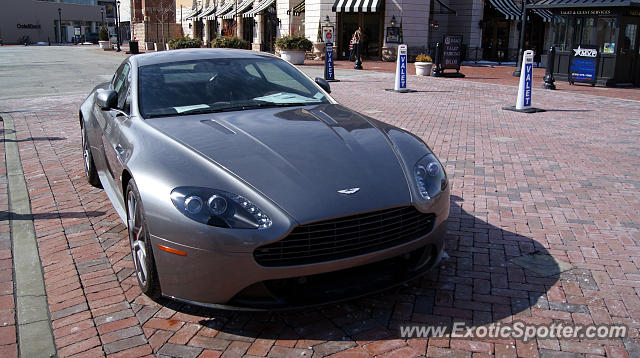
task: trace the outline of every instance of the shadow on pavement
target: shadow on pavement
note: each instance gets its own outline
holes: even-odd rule
[[[27,138],[15,140],[3,138],[0,138],[0,142],[4,143],[5,142],[15,142],[15,143],[19,142],[40,141],[56,141],[65,140],[68,138],[64,137],[29,137],[31,138]]]
[[[59,212],[43,213],[21,214],[17,214],[12,212],[6,211],[0,211],[0,221],[4,221],[12,219],[15,220],[31,220],[29,221],[38,220],[54,219],[63,218],[75,218],[96,217],[101,216],[106,213],[102,211],[72,212]]]
[[[301,339],[325,341],[340,345],[353,344],[352,340],[384,340],[400,337],[399,326],[406,324],[435,325],[446,325],[450,328],[453,323],[460,321],[473,326],[484,325],[518,313],[530,316],[530,308],[535,305],[545,305],[545,292],[558,281],[561,269],[551,257],[546,249],[533,239],[493,226],[462,209],[462,199],[452,195],[448,235],[446,247],[449,257],[443,260],[438,267],[421,277],[392,290],[354,300],[312,308],[287,311],[263,312],[224,311],[198,307],[164,299],[156,301],[169,308],[201,318],[200,324],[224,333],[230,339],[254,338]],[[521,262],[526,268],[517,264],[511,259],[524,258]]]

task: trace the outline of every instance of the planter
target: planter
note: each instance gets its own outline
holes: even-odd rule
[[[318,61],[323,60],[323,58],[325,54],[325,49],[326,47],[324,42],[318,42],[320,43],[315,43],[313,46],[313,52],[315,56],[314,60]]]
[[[102,49],[110,49],[111,46],[110,41],[98,41],[99,43],[99,48]]]
[[[304,64],[305,56],[305,51],[301,50],[280,50],[281,58],[284,60],[289,62],[294,65],[299,65]]]
[[[416,75],[421,76],[429,76],[431,72],[433,66],[433,62],[415,62]]]

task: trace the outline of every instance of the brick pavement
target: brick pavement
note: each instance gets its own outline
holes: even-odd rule
[[[510,66],[473,66],[461,66],[461,73],[465,74],[465,78],[455,80],[505,85],[518,86],[519,78],[511,75],[516,67]],[[566,81],[556,81],[557,92],[565,92],[635,100],[640,102],[640,88],[631,88],[593,87],[589,85],[571,85]],[[364,71],[370,71],[390,73],[395,73],[396,62],[368,61],[364,61],[363,65]],[[545,72],[545,68],[533,68],[533,88],[540,88],[544,82],[543,79]],[[335,61],[335,69],[353,69],[353,62],[345,61]],[[306,60],[305,66],[316,67],[323,66],[323,62]],[[408,67],[408,75],[415,75],[415,68],[411,62]],[[447,72],[453,72],[453,70],[447,70]],[[446,79],[449,81],[453,79]]]
[[[339,304],[291,312],[256,313],[216,311],[162,300],[155,302],[140,294],[134,277],[125,229],[102,191],[89,186],[84,179],[76,110],[84,95],[1,101],[0,110],[13,112],[45,278],[53,329],[59,357],[128,357],[149,355],[187,357],[252,356],[336,356],[523,357],[640,357],[639,333],[640,323],[640,178],[640,108],[638,102],[534,90],[534,103],[551,111],[532,115],[501,111],[501,107],[515,102],[513,87],[470,82],[410,77],[410,87],[421,91],[410,95],[385,92],[392,84],[391,77],[363,75],[332,84],[334,97],[346,105],[378,119],[409,129],[427,142],[446,165],[452,184],[452,203],[447,250],[449,256],[436,270],[395,290]],[[519,320],[541,324],[556,320],[568,323],[625,323],[631,327],[630,338],[592,341],[541,339],[526,343],[513,340],[399,339],[398,324],[450,322],[458,319],[473,325]],[[523,268],[512,260],[533,252],[572,264],[571,270],[548,276]],[[12,306],[9,286],[0,295],[0,311],[8,326],[0,328],[0,350],[15,355]],[[6,216],[0,220],[1,282],[10,280]],[[0,181],[2,189],[6,196],[6,182]]]

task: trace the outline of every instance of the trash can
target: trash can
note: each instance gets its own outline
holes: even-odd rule
[[[139,52],[139,50],[138,41],[130,41],[129,43],[129,47],[130,51],[128,51],[132,54],[138,54]]]

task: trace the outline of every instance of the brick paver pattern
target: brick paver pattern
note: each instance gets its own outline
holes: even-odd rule
[[[502,106],[515,104],[514,87],[442,79],[409,77],[409,87],[420,91],[406,95],[383,91],[393,86],[392,77],[363,75],[332,84],[334,97],[345,105],[377,119],[408,129],[425,140],[445,164],[452,186],[452,204],[446,249],[448,256],[434,271],[395,290],[348,302],[292,312],[228,312],[195,307],[164,300],[155,302],[140,293],[134,276],[126,230],[103,191],[87,185],[83,171],[77,110],[84,96],[3,101],[0,110],[13,113],[44,272],[55,340],[60,357],[127,357],[151,355],[185,357],[252,356],[322,356],[359,357],[369,356],[490,357],[557,357],[640,357],[640,272],[640,102],[576,94],[534,90],[533,102],[550,111],[531,115],[502,111]],[[517,320],[535,323],[624,323],[631,327],[630,338],[582,341],[578,340],[539,339],[526,343],[508,339],[465,340],[444,338],[400,339],[397,325],[461,321],[474,325]],[[9,230],[6,211],[7,182],[2,175],[0,190],[0,357],[16,356]],[[573,268],[555,276],[541,275],[515,264],[513,258],[535,252],[572,264]]]

